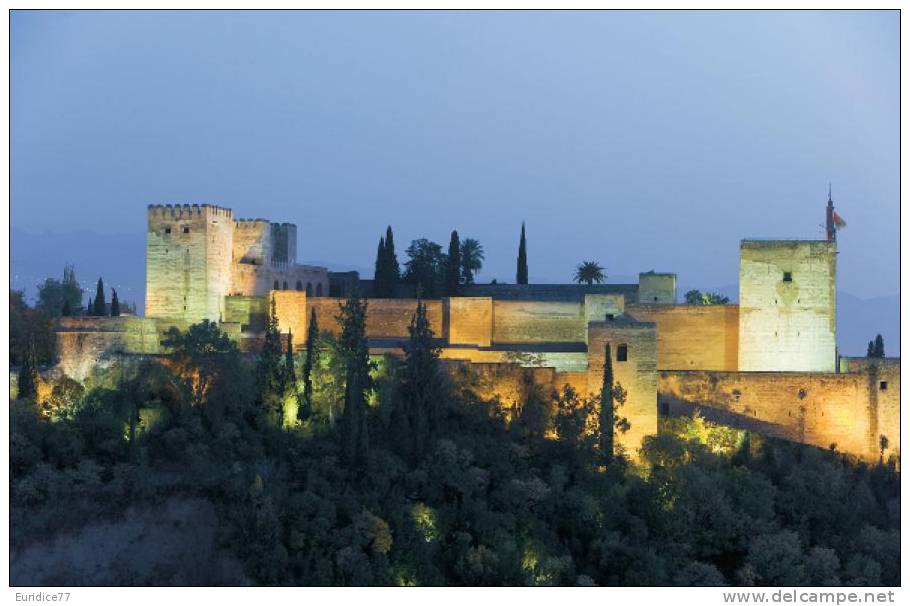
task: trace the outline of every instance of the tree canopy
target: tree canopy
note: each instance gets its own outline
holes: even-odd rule
[[[588,285],[603,283],[606,279],[603,269],[596,261],[584,261],[576,267],[574,281],[579,284],[584,283]]]

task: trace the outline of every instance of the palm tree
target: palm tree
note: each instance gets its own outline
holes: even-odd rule
[[[461,254],[462,272],[464,283],[469,284],[474,284],[474,274],[481,269],[484,258],[484,250],[482,246],[476,239],[470,238],[466,238],[462,241],[460,250]]]
[[[596,283],[603,283],[607,276],[603,273],[603,269],[596,261],[586,261],[577,266],[574,279],[578,284],[585,283],[589,285]]]

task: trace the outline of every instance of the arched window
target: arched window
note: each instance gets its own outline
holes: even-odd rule
[[[297,291],[301,291],[303,290],[302,283],[299,279],[296,283],[296,289]]]
[[[283,284],[283,290],[288,290],[288,285],[287,281],[284,281]]]
[[[306,286],[306,292],[307,296],[312,296],[312,284],[308,282]]]
[[[275,280],[273,286],[273,290],[278,290],[279,288],[279,281],[277,280]]]
[[[316,292],[316,296],[322,296],[323,294],[323,287],[322,283],[318,283],[317,285]]]

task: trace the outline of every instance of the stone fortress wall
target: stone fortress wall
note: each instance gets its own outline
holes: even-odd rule
[[[524,372],[543,386],[558,389],[567,383],[586,396],[600,394],[605,345],[610,343],[615,378],[629,393],[622,414],[630,418],[632,429],[620,442],[633,451],[644,436],[656,433],[658,414],[690,414],[696,407],[708,418],[825,448],[835,443],[840,450],[877,461],[879,437],[885,435],[891,444],[885,454],[899,453],[899,359],[837,358],[835,350],[834,298],[836,243],[825,241],[742,241],[739,305],[677,305],[676,274],[644,272],[636,285],[471,285],[462,296],[425,301],[430,322],[449,367],[468,370],[479,379],[483,393],[511,407],[520,396]],[[205,206],[149,207],[147,318],[66,318],[60,325],[60,370],[79,380],[91,373],[94,365],[123,354],[161,354],[160,338],[169,325],[184,327],[203,318],[221,321],[222,328],[246,350],[254,350],[260,341],[273,300],[281,332],[292,332],[295,348],[304,346],[310,314],[315,312],[320,328],[337,333],[341,297],[328,297],[327,271],[296,265],[296,227],[262,220],[234,220],[230,210]],[[367,299],[367,329],[372,354],[401,353],[417,299]],[[218,255],[231,250],[228,264]]]

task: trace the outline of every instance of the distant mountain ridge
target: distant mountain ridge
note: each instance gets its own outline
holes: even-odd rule
[[[10,237],[10,288],[25,290],[30,300],[36,296],[37,286],[48,277],[62,278],[64,264],[74,264],[77,277],[87,291],[84,297],[93,296],[98,276],[103,277],[106,285],[117,289],[120,300],[135,303],[140,315],[144,310],[145,268],[145,233],[101,234],[89,231],[34,234],[11,228]],[[898,356],[900,351],[900,295],[894,295],[864,299],[839,290],[837,298],[838,345],[841,355],[861,356],[865,354],[867,343],[879,333],[883,335],[887,356]],[[692,288],[718,292],[727,296],[734,302],[738,300],[738,284],[717,287],[680,285],[679,297]],[[304,259],[306,263],[326,266],[335,271],[358,270],[363,278],[372,276],[372,269]],[[636,283],[638,278],[624,275],[610,279],[609,283]],[[532,281],[541,282],[532,275]]]

